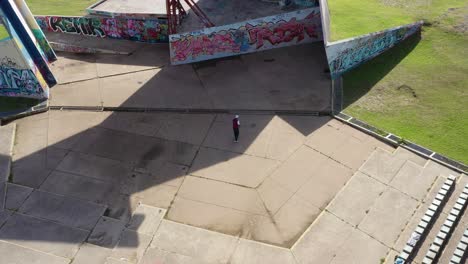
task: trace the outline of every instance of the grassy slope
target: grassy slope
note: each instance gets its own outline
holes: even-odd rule
[[[30,8],[33,14],[38,15],[56,15],[77,16],[86,15],[85,9],[93,4],[97,2],[97,0],[26,0],[26,2]]]
[[[468,5],[466,1],[454,0],[438,0],[427,6],[384,6],[381,2],[412,2],[401,0],[364,0],[360,1],[348,0],[329,0],[332,17],[333,39],[345,38],[423,19],[432,23],[432,26],[425,26],[422,35],[422,39],[410,53],[404,51],[405,47],[397,47],[378,58],[352,71],[345,75],[345,112],[387,131],[392,132],[457,160],[468,163],[468,110],[467,106],[468,68],[468,34],[455,31],[453,26],[459,24],[468,13],[468,7],[446,13],[449,8],[458,8]],[[384,69],[386,64],[398,57],[399,53],[405,53],[403,59],[392,69]],[[412,1],[422,3],[427,1]]]
[[[0,40],[5,38],[9,36],[9,35],[5,27],[3,26],[5,25],[0,24]]]

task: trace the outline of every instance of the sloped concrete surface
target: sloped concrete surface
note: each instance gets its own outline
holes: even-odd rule
[[[241,135],[239,144],[232,142],[231,116],[223,114],[127,113],[66,111],[53,111],[18,120],[18,141],[14,148],[12,181],[8,193],[8,209],[0,214],[0,248],[10,248],[22,254],[38,254],[37,259],[51,259],[50,264],[65,259],[81,263],[255,263],[377,263],[382,259],[388,259],[400,249],[401,241],[406,239],[413,220],[428,201],[442,179],[455,172],[403,150],[391,147],[328,117],[255,115],[241,113]],[[18,261],[13,254],[8,260]]]

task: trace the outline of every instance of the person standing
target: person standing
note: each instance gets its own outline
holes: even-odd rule
[[[239,134],[240,121],[239,120],[239,115],[235,115],[235,117],[232,121],[233,128],[234,134],[234,142],[238,142]]]

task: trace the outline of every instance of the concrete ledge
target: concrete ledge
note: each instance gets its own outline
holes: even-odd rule
[[[236,114],[275,115],[279,115],[322,116],[329,116],[330,112],[326,111],[320,112],[322,111],[294,110],[275,110],[271,109],[263,110],[239,109],[225,109],[191,108],[156,108],[134,107],[93,107],[71,106],[50,106],[49,109],[52,110],[66,110],[89,111],[100,111],[123,112],[143,112],[147,113],[156,112],[181,113],[208,114]]]
[[[5,207],[6,201],[7,184],[8,180],[11,170],[11,165],[13,148],[16,130],[16,124],[11,124],[7,126],[0,127],[0,211],[3,211]]]

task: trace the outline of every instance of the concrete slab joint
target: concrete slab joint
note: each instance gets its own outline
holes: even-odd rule
[[[7,190],[7,183],[9,179],[11,172],[11,166],[13,150],[14,142],[15,141],[16,125],[15,123],[4,126],[0,126],[0,211],[3,211],[5,209]]]
[[[137,113],[54,111],[47,114],[19,120],[19,140],[15,150],[15,179],[9,186],[7,206],[18,213],[2,215],[0,222],[0,240],[65,258],[76,256],[76,263],[91,261],[86,256],[92,253],[102,263],[153,264],[155,260],[164,263],[229,263],[250,264],[266,262],[275,264],[318,263],[345,263],[350,259],[357,259],[362,263],[374,263],[388,255],[392,247],[420,204],[427,199],[428,185],[432,186],[435,178],[439,184],[441,168],[404,150],[397,150],[329,117],[247,114],[241,115],[243,138],[238,144],[233,143],[230,133],[231,115],[221,114]],[[412,232],[421,234],[440,210],[437,204],[429,204],[421,214]],[[406,255],[414,246],[405,244],[401,249]],[[422,184],[408,187],[402,183],[419,181]],[[448,195],[447,187],[458,178],[443,184]],[[46,237],[55,243],[44,242],[39,237]],[[435,194],[439,187],[429,190]],[[50,237],[44,232],[55,232]],[[346,155],[351,149],[355,155]],[[328,143],[331,136],[335,141]]]

